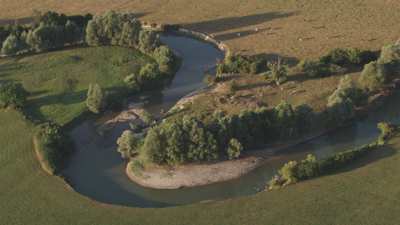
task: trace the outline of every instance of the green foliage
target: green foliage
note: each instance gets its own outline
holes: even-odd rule
[[[331,96],[329,96],[327,105],[328,109],[329,119],[331,123],[340,123],[345,121],[353,117],[355,112],[354,109],[355,106],[359,106],[366,102],[367,98],[366,94],[360,89],[356,87],[350,76],[346,76],[341,79],[337,88]]]
[[[70,142],[62,132],[61,127],[54,123],[50,122],[45,123],[40,125],[36,134],[36,140],[38,143],[38,150],[40,154],[44,161],[41,163],[45,163],[48,168],[52,174],[59,172],[62,166],[62,163],[65,157],[69,153],[69,149],[71,146]]]
[[[69,39],[69,35],[65,37],[64,27],[62,26],[47,25],[43,23],[41,25],[34,30],[28,33],[27,42],[30,46],[38,52],[42,51],[46,51],[53,48],[59,48],[64,46],[65,42],[64,38],[68,37]]]
[[[377,128],[379,129],[381,133],[378,139],[378,144],[383,145],[384,145],[389,138],[393,136],[396,130],[396,127],[393,125],[385,122],[381,122],[377,124]]]
[[[105,105],[105,95],[99,84],[95,83],[95,84],[90,83],[87,94],[86,103],[87,106],[90,111],[97,114],[98,113],[99,113],[104,109]]]
[[[109,11],[104,14],[99,16],[95,16],[93,19],[89,21],[86,30],[86,41],[89,45],[93,46],[106,45],[118,45],[132,47],[136,47],[138,43],[138,35],[142,28],[140,22],[136,19],[134,14],[130,13],[117,13],[113,11]]]
[[[297,66],[298,68],[308,76],[313,78],[316,77],[321,77],[326,76],[332,74],[331,66],[320,61],[302,60]]]
[[[141,149],[147,160],[154,163],[162,164],[166,163],[171,165],[189,162],[194,162],[207,161],[215,159],[218,157],[218,150],[216,141],[211,133],[207,130],[202,122],[194,118],[188,117],[184,117],[173,122],[165,122],[155,127],[151,128],[145,138],[143,147]]]
[[[0,84],[0,108],[3,108],[11,106],[11,107],[20,108],[24,106],[26,100],[27,94],[27,93],[21,84],[10,82],[3,82],[1,83]]]
[[[159,69],[158,65],[154,63],[148,63],[140,69],[138,80],[142,89],[146,90],[153,89],[159,87],[164,84],[163,83],[163,76]]]
[[[281,60],[280,59],[276,62],[268,63],[268,66],[270,70],[267,74],[267,77],[270,78],[275,81],[276,84],[279,85],[287,81],[288,77],[288,69],[287,65],[282,64]]]
[[[359,80],[360,85],[366,90],[371,91],[373,91],[377,90],[382,87],[387,82],[388,78],[389,75],[387,70],[384,65],[379,63],[376,61],[370,63],[365,65],[360,77]]]
[[[150,125],[154,123],[155,121],[155,119],[153,115],[147,111],[146,110],[142,110],[140,113],[140,117],[143,121],[145,124]]]
[[[23,37],[24,36],[19,36],[15,34],[10,34],[5,40],[3,43],[1,51],[3,55],[14,55],[21,51],[26,49],[27,47],[27,45]]]
[[[287,163],[279,170],[277,175],[272,178],[268,185],[268,190],[278,189],[285,186],[296,183],[296,182],[313,178],[317,177],[321,175],[325,175],[336,171],[348,165],[354,161],[364,156],[381,145],[379,142],[380,136],[378,140],[366,145],[360,147],[345,151],[337,153],[331,156],[324,159],[319,160],[318,161],[314,155],[307,155],[307,158],[299,162],[297,161],[291,161]],[[383,131],[387,129],[386,125],[377,125],[383,128]],[[389,132],[393,132],[392,130]]]
[[[370,51],[363,51],[359,49],[355,48],[350,48],[344,49],[340,48],[336,48],[331,51],[326,55],[320,58],[320,62],[327,65],[328,64],[333,64],[341,66],[354,65],[361,65],[365,64],[374,60],[376,60],[376,57],[374,53]]]
[[[230,73],[251,74],[257,74],[265,71],[268,69],[266,60],[263,57],[259,56],[251,56],[253,57],[238,55],[228,55],[224,60],[223,62],[217,64],[217,76],[224,74]]]
[[[156,48],[160,46],[160,42],[159,37],[156,32],[152,31],[148,31],[142,30],[139,35],[139,48],[143,51],[149,53],[153,52]]]
[[[125,130],[122,134],[117,140],[118,149],[117,149],[120,154],[121,154],[122,158],[127,159],[131,158],[133,156],[138,153],[139,145],[139,140],[136,138],[134,133],[130,130]]]
[[[159,70],[163,73],[169,74],[173,72],[174,65],[175,61],[175,57],[171,49],[168,47],[164,45],[157,47],[154,51],[152,55],[154,59],[155,59],[159,66]]]
[[[227,153],[228,157],[230,160],[239,158],[243,150],[243,146],[242,145],[238,140],[233,138],[233,139],[230,140],[229,143],[227,150]]]
[[[140,91],[140,84],[137,79],[137,75],[135,74],[131,74],[124,78],[125,85],[126,84],[132,92],[136,92]]]

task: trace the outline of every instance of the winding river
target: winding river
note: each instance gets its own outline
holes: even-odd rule
[[[307,153],[314,153],[320,158],[342,150],[370,142],[378,135],[376,123],[380,121],[400,122],[400,104],[386,104],[379,110],[349,127],[344,128],[306,143],[289,148],[275,156],[271,157],[266,164],[239,179],[200,187],[171,190],[156,190],[142,187],[130,181],[125,174],[125,163],[116,150],[116,140],[128,125],[120,124],[107,133],[106,138],[99,135],[96,128],[104,119],[86,121],[73,129],[71,135],[76,145],[76,150],[63,173],[67,180],[76,191],[99,202],[138,207],[165,207],[204,201],[223,199],[254,194],[263,188],[267,180],[288,160],[304,158]],[[179,54],[183,60],[182,66],[176,75],[170,86],[160,93],[154,93],[149,96],[145,96],[144,107],[148,110],[156,113],[170,108],[181,98],[190,93],[203,87],[202,81],[205,72],[213,67],[217,59],[223,58],[223,53],[209,44],[191,38],[179,36],[163,36],[162,40]],[[386,102],[395,102],[396,95]]]

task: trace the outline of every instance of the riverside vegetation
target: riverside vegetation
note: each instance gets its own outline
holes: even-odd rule
[[[0,111],[0,142],[4,147],[0,154],[1,168],[0,172],[1,182],[0,224],[180,224],[263,224],[267,223],[276,224],[396,224],[399,208],[399,204],[393,196],[398,196],[400,180],[391,172],[399,170],[399,136],[394,137],[381,151],[373,151],[366,158],[375,162],[367,165],[357,162],[347,167],[352,172],[344,172],[316,179],[275,192],[263,192],[253,196],[218,202],[212,202],[158,210],[98,205],[66,188],[63,181],[44,175],[40,170],[32,153],[31,137],[35,128],[17,111],[9,108]],[[181,8],[185,1],[169,1],[166,7],[160,7],[152,1],[129,3],[127,7],[153,12],[145,16],[157,20],[195,22],[213,17],[221,17],[220,9],[237,12],[241,17],[254,10],[269,7],[269,11],[283,8],[300,9],[303,16],[264,22],[273,28],[282,27],[286,38],[272,34],[266,38],[270,41],[258,41],[265,38],[262,32],[249,38],[237,38],[231,40],[231,44],[243,49],[249,48],[274,52],[273,46],[279,46],[277,50],[288,49],[305,56],[311,52],[318,55],[321,49],[313,46],[323,46],[325,50],[344,43],[351,46],[357,45],[374,48],[397,37],[396,29],[392,29],[397,22],[396,17],[397,2],[367,1],[362,7],[359,2],[339,1],[334,2],[316,1],[289,1],[283,0],[272,3],[268,1],[250,1],[237,11],[237,4],[226,4],[226,1],[205,1],[194,7],[186,7],[177,14],[169,12]],[[80,75],[85,75],[90,81],[81,80],[74,90],[78,92],[86,90],[91,82],[95,81],[101,85],[103,89],[109,89],[108,83],[103,76],[93,76],[93,71],[102,74],[123,74],[121,79],[129,70],[120,68],[126,66],[126,58],[133,64],[144,57],[131,51],[113,47],[111,48],[96,48],[62,51],[24,58],[32,64],[51,65],[44,63],[47,57],[68,62],[68,72],[74,66],[87,73],[74,72]],[[41,97],[45,95],[59,96],[54,90],[70,90],[70,81],[59,79],[55,81],[40,81],[52,92],[45,94],[38,92],[43,90],[25,85],[28,81],[6,69],[11,74],[4,79],[11,78],[24,86],[29,93],[25,106],[36,118],[40,118],[33,105],[38,106],[45,115],[61,124],[65,124],[81,112],[85,107],[85,94],[78,99],[82,104],[78,107],[72,103],[67,106],[74,112],[65,113],[65,108],[58,104],[56,112],[52,114]],[[114,1],[103,4],[93,0],[72,4],[49,1],[39,2],[26,1],[22,3],[4,2],[4,16],[26,15],[31,12],[32,7],[54,7],[61,8],[70,12],[75,10],[82,11],[91,8],[97,11],[103,11],[105,7],[118,6],[119,1]],[[325,24],[324,36],[307,42],[301,50],[292,47],[299,45],[297,39],[298,29],[321,29],[308,18],[318,18],[316,22]],[[112,67],[108,72],[92,67],[84,67],[77,62],[77,55],[84,59],[80,62],[91,63],[88,59],[96,57],[99,65],[106,65]],[[31,75],[36,79],[38,71],[19,67],[25,75]],[[194,25],[206,30],[216,27],[202,22]],[[373,65],[370,74],[383,71],[377,65]],[[234,89],[243,87],[238,80]],[[208,5],[213,5],[214,10],[205,10]],[[275,39],[281,41],[282,45],[276,45]],[[99,59],[101,54],[106,54],[105,59]],[[365,25],[353,26],[360,21]],[[387,154],[391,151],[395,152],[389,158]],[[389,79],[379,84],[385,86]],[[339,34],[342,38],[329,37]],[[360,6],[359,10],[354,10],[355,5]],[[371,81],[379,80],[373,75]],[[145,65],[145,59],[138,64]],[[121,65],[119,69],[114,68],[117,64]],[[28,7],[20,7],[29,2]],[[202,13],[192,13],[196,9]],[[326,40],[325,44],[317,41]],[[128,57],[111,57],[116,55]],[[67,73],[74,78],[75,74]],[[34,101],[35,97],[42,102]],[[329,7],[333,5],[345,7]],[[225,30],[228,34],[233,30]],[[17,10],[11,10],[14,6]],[[110,60],[114,65],[110,66]]]
[[[291,80],[288,74],[290,70],[303,74],[311,79],[333,76],[340,71],[344,71],[348,68],[363,67],[361,75],[356,79],[346,75],[341,77],[336,89],[327,97],[324,109],[317,112],[310,104],[302,104],[295,106],[285,101],[271,107],[266,106],[243,110],[237,114],[215,110],[212,114],[202,108],[205,112],[193,108],[198,102],[191,104],[185,105],[180,109],[176,107],[169,112],[163,121],[156,125],[151,125],[145,135],[138,135],[133,132],[125,133],[118,142],[120,151],[125,158],[129,158],[142,168],[151,163],[166,165],[179,165],[187,163],[212,161],[238,158],[247,150],[282,141],[301,137],[308,133],[315,133],[321,130],[331,129],[348,123],[356,117],[357,112],[372,104],[373,96],[387,89],[399,75],[397,71],[400,65],[400,49],[398,45],[390,45],[382,48],[380,55],[370,51],[362,51],[358,49],[335,49],[316,61],[302,60],[297,66],[290,68],[279,61],[275,63],[267,63],[263,58],[235,55],[230,55],[218,65],[216,78],[206,78],[210,85],[217,85],[221,83],[231,82],[230,92],[235,92],[238,87],[232,74],[248,74],[254,77],[260,76],[275,83],[277,87]]]
[[[144,91],[159,89],[171,79],[178,65],[177,59],[171,50],[160,42],[159,35],[152,31],[143,30],[141,24],[133,14],[122,14],[111,11],[99,16],[68,16],[54,12],[49,12],[38,15],[30,25],[10,25],[2,26],[0,30],[1,35],[2,53],[9,56],[0,62],[2,66],[16,69],[8,77],[18,78],[21,82],[5,79],[0,80],[0,107],[5,108],[10,107],[21,110],[28,119],[39,125],[34,139],[36,151],[45,170],[52,174],[59,172],[66,157],[71,148],[70,142],[63,131],[63,127],[88,110],[97,113],[120,106],[123,102],[124,97]],[[47,64],[37,62],[47,60]]]

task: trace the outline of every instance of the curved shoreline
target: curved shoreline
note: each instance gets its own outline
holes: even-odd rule
[[[239,159],[207,164],[188,164],[169,169],[162,167],[155,167],[142,170],[137,175],[132,168],[132,162],[129,162],[126,167],[126,173],[130,180],[144,187],[156,189],[175,189],[208,185],[214,183],[222,182],[238,178],[248,173],[261,165],[263,160],[259,157],[250,156]]]
[[[202,186],[232,180],[238,178],[249,173],[255,169],[261,166],[268,161],[268,157],[280,151],[300,144],[308,142],[341,128],[347,126],[344,124],[335,128],[322,130],[322,131],[294,140],[282,145],[278,144],[270,146],[269,150],[248,152],[246,157],[235,160],[228,160],[204,164],[191,164],[183,165],[170,169],[161,166],[140,171],[140,175],[134,173],[131,167],[131,162],[127,163],[125,171],[130,180],[144,187],[156,189],[176,189],[190,187]],[[372,96],[368,105],[357,110],[357,115],[361,115],[376,108],[380,105],[383,104],[387,97],[391,96],[396,88],[392,86],[386,92],[381,92]],[[181,106],[190,101],[202,93],[200,92],[181,98],[173,108]]]

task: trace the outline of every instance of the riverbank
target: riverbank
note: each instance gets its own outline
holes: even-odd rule
[[[174,189],[190,187],[201,186],[219,182],[222,182],[238,178],[248,173],[262,164],[262,159],[259,157],[250,156],[239,159],[230,161],[224,161],[215,163],[195,164],[190,164],[178,166],[174,168],[170,168],[158,166],[150,168],[137,172],[133,169],[132,162],[127,163],[126,172],[127,176],[134,182],[144,187],[156,189]]]

